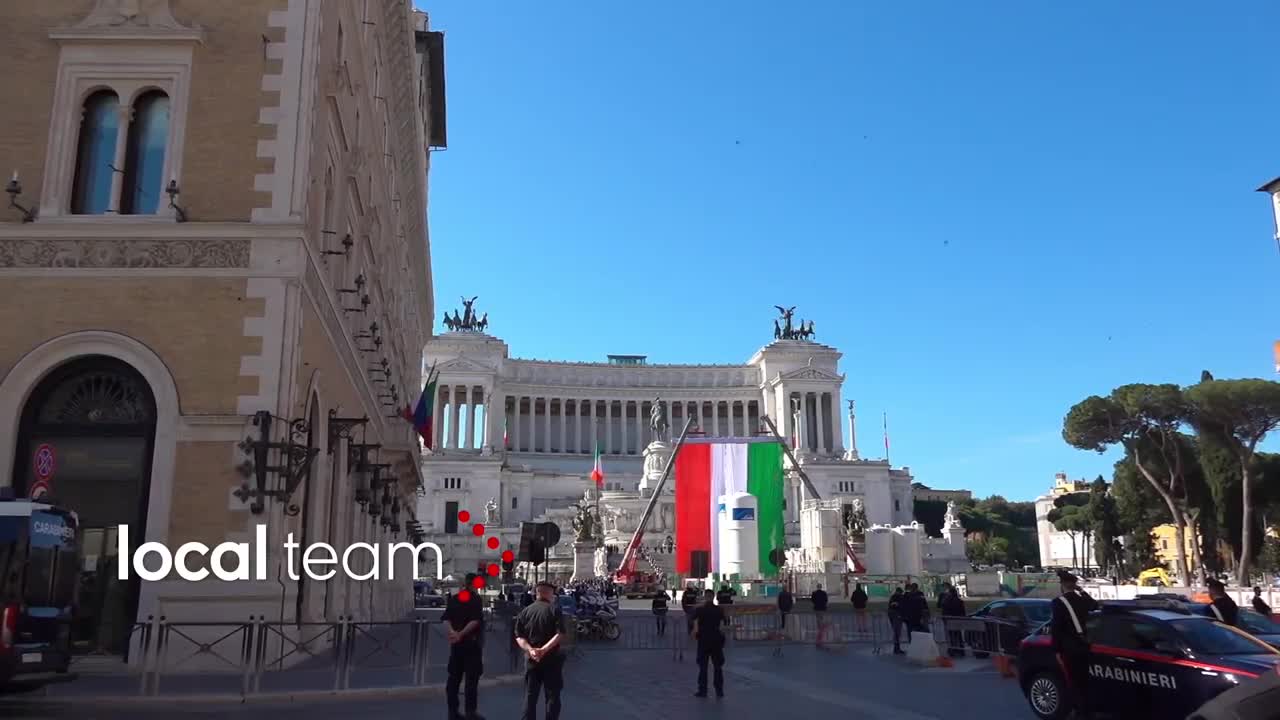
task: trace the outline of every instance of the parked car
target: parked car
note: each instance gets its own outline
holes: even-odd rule
[[[1276,648],[1280,648],[1280,624],[1275,621],[1256,612],[1242,607],[1239,611],[1239,627],[1255,637]],[[1188,609],[1195,614],[1213,617],[1208,603],[1187,603]]]
[[[973,613],[970,617],[995,619],[1001,621],[997,626],[998,630],[1000,651],[1011,656],[1017,653],[1021,641],[1051,619],[1052,611],[1052,600],[1043,598],[1016,598],[1000,600],[989,603]],[[994,647],[975,648],[977,657],[985,657]],[[992,639],[987,639],[986,643],[991,644]]]

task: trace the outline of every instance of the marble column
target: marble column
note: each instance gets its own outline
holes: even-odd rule
[[[523,396],[513,396],[512,420],[509,427],[510,433],[511,449],[516,452],[521,452],[522,435],[521,408],[523,400]]]
[[[819,450],[823,453],[830,452],[831,448],[830,440],[831,430],[829,423],[830,417],[830,412],[823,407],[825,400],[830,396],[826,393],[822,393],[817,396],[817,409],[818,423],[821,429],[821,441]]]
[[[559,452],[563,454],[569,451],[566,432],[566,400],[562,398],[558,400],[559,420],[559,435],[558,440]]]
[[[451,449],[457,449],[459,439],[458,424],[460,420],[460,415],[458,404],[459,399],[456,385],[449,385],[450,407],[449,412],[450,414],[448,447]]]
[[[582,399],[574,399],[574,416],[573,431],[574,441],[572,447],[572,452],[577,453],[582,452],[582,445],[581,441],[582,431]]]
[[[435,391],[436,396],[433,400],[433,421],[432,430],[433,438],[432,449],[439,449],[443,447],[445,441],[444,424],[444,414],[446,405],[444,388],[437,386]]]
[[[712,426],[714,437],[721,437],[720,426],[720,400],[714,400],[711,402],[712,414]]]
[[[552,398],[547,396],[544,400],[544,438],[543,453],[550,453],[552,449],[552,417],[551,408]]]
[[[585,401],[587,412],[585,418],[585,427],[584,429],[588,436],[588,441],[584,448],[584,453],[594,453],[595,445],[598,440],[598,432],[595,419],[597,415],[597,409],[594,399]]]
[[[613,435],[612,431],[613,415],[613,402],[610,398],[605,401],[605,413],[604,432],[605,436],[604,449],[604,454],[613,454]]]
[[[476,410],[477,404],[475,401],[476,388],[473,386],[467,386],[465,391],[466,393],[466,417],[467,421],[466,426],[466,449],[472,450],[476,449],[475,439],[476,421]]]

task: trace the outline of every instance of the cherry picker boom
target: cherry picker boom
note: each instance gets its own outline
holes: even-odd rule
[[[691,417],[687,421],[665,466],[661,477],[652,494],[634,533],[625,551],[619,567],[615,574],[615,583],[625,585],[632,583],[636,575],[636,567],[638,555],[649,520],[673,467],[676,458],[695,420]]]

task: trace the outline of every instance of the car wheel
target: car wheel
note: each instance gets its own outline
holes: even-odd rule
[[[1065,692],[1065,686],[1060,676],[1051,672],[1043,672],[1033,677],[1026,687],[1026,696],[1035,715],[1043,720],[1061,720],[1068,716],[1068,702]]]

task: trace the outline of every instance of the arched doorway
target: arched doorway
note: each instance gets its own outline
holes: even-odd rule
[[[72,631],[73,646],[80,652],[126,653],[131,627],[137,615],[140,583],[136,576],[129,581],[118,581],[117,526],[129,525],[132,547],[141,543],[146,529],[152,454],[156,425],[156,403],[148,383],[137,370],[120,360],[104,356],[85,356],[64,364],[47,375],[31,393],[22,411],[14,465],[14,490],[24,497],[37,477],[34,459],[37,453],[54,457],[51,490],[51,500],[78,513],[81,521],[84,558],[81,570],[77,615]]]

